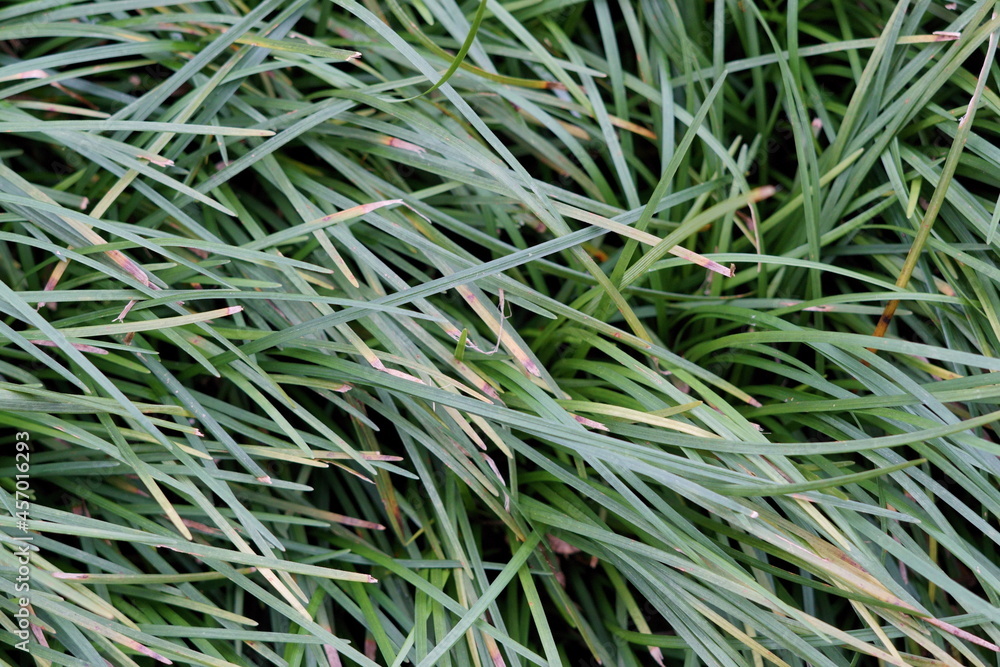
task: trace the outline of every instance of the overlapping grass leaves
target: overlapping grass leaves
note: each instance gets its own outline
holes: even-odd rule
[[[357,665],[609,664],[850,665],[875,657],[889,664],[989,664],[1000,640],[996,421],[998,318],[996,97],[984,59],[994,53],[999,23],[991,1],[942,9],[925,1],[856,9],[843,3],[521,2],[422,0],[403,6],[364,2],[67,3],[38,0],[0,7],[0,415],[5,450],[31,436],[31,654],[38,664]],[[4,660],[17,660],[14,458],[2,462],[0,555]],[[886,336],[872,335],[886,303],[900,302]]]

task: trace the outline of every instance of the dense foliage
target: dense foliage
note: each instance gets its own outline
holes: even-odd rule
[[[0,664],[41,665],[503,665],[994,665],[1000,639],[1000,445],[995,428],[1000,387],[1000,109],[995,2],[693,0],[361,0],[35,0],[0,4]]]

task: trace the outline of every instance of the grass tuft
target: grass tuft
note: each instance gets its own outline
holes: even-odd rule
[[[1000,256],[1000,106],[995,59],[1000,22],[993,0],[968,3],[537,0],[287,1],[33,0],[0,4],[0,664],[71,666],[179,664],[212,667],[634,665],[992,665],[1000,648],[1000,439]]]

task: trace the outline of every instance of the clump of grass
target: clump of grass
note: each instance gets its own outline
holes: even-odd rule
[[[387,1],[33,2],[0,4],[0,482],[0,662],[47,665],[594,665],[991,665],[1000,636],[998,440],[1000,164],[994,3],[758,2]],[[19,553],[30,542],[30,604],[20,604]]]

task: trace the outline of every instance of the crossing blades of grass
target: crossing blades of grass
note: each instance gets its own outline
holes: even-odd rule
[[[1000,195],[995,2],[753,2],[517,0],[320,1],[35,0],[0,4],[0,584],[0,664],[57,665],[339,666],[720,665],[995,665],[1000,633],[999,431],[1000,285],[996,240]]]

